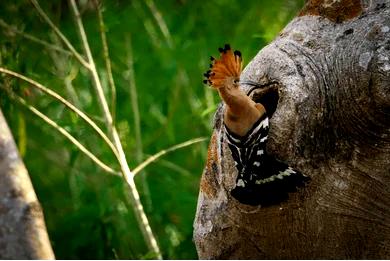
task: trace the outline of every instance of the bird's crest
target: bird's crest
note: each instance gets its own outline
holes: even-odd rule
[[[203,82],[217,89],[222,87],[226,78],[231,77],[238,81],[241,73],[242,67],[242,61],[241,52],[237,50],[233,52],[229,44],[225,44],[224,48],[219,48],[220,55],[220,59],[216,59],[212,56],[210,57],[211,61],[210,68],[204,75],[206,79]]]

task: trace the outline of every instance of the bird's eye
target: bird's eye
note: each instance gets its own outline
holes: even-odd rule
[[[238,79],[234,79],[234,84],[238,84],[239,80]]]

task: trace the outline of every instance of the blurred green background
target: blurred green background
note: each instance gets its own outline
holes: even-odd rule
[[[131,169],[149,156],[175,144],[199,137],[210,137],[212,117],[219,101],[218,95],[202,84],[202,73],[208,69],[210,55],[218,55],[217,48],[228,42],[242,52],[245,64],[285,26],[303,5],[303,0],[218,0],[204,1],[170,0],[159,1],[155,0],[106,0],[101,3],[116,89],[116,123]],[[55,130],[9,97],[5,90],[0,88],[0,105],[12,130],[44,211],[48,231],[56,257],[60,259],[131,259],[152,258],[143,240],[126,193],[126,187],[120,177],[108,175]],[[61,94],[88,114],[105,130],[103,119],[89,73],[70,55],[44,46],[35,40],[43,40],[66,50],[61,41],[41,18],[29,0],[0,1],[0,65],[30,77]],[[149,166],[135,178],[145,210],[162,251],[163,257],[169,259],[196,259],[197,255],[192,239],[192,225],[196,209],[199,182],[207,153],[207,140],[173,152]],[[24,82],[0,75],[0,85],[11,89],[67,130],[111,167],[119,169],[117,162],[107,146],[85,123],[58,102],[37,91]],[[78,3],[99,74],[111,106],[111,93],[105,67],[96,9],[93,1],[81,0]],[[77,49],[82,52],[80,39],[68,1],[38,1],[43,9]],[[136,134],[138,122],[141,135]],[[137,112],[141,118],[137,122]]]

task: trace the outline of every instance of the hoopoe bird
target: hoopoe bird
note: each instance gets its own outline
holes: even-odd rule
[[[250,98],[240,87],[240,76],[242,69],[242,57],[240,51],[233,51],[227,43],[223,48],[219,48],[220,58],[210,57],[211,61],[210,69],[204,74],[205,78],[204,83],[209,85],[218,91],[219,95],[225,104],[225,109],[223,113],[223,134],[230,150],[238,172],[234,187],[230,192],[233,197],[243,204],[265,206],[275,204],[288,199],[288,192],[295,192],[297,188],[303,186],[310,178],[284,163],[267,154],[266,147],[269,129],[269,120],[266,109],[261,103],[257,103]]]

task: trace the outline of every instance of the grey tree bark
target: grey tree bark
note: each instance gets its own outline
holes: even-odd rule
[[[53,259],[55,258],[51,247],[44,220],[43,214],[26,169],[19,155],[15,144],[2,112],[0,111],[0,259]]]
[[[237,174],[229,149],[221,139],[222,105],[216,114],[215,129],[210,142],[207,163],[202,176],[196,216],[194,223],[194,240],[201,259],[356,259],[390,259],[390,2],[378,0],[309,0],[298,16],[291,21],[274,41],[260,51],[244,70],[241,81],[249,80],[262,84],[272,83],[273,87],[257,93],[252,99],[266,99],[267,92],[277,92],[276,110],[270,120],[270,132],[266,151],[312,178],[311,182],[298,192],[290,194],[289,200],[278,205],[263,208],[243,205],[230,196],[230,191],[234,186]],[[246,91],[248,86],[242,85]]]

